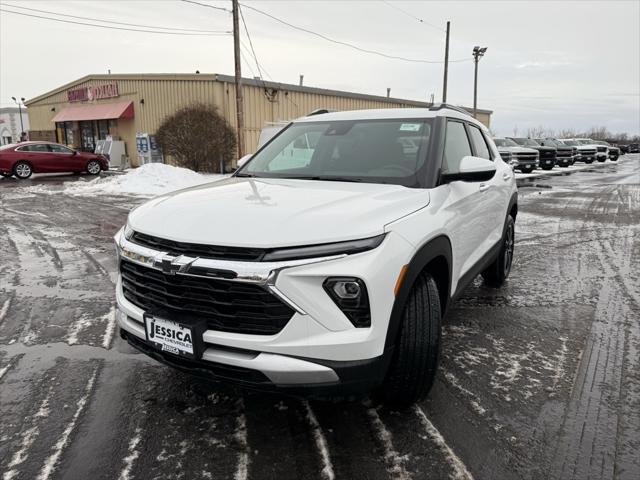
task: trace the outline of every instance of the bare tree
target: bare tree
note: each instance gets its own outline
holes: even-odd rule
[[[196,171],[224,173],[225,168],[231,161],[235,152],[236,138],[234,131],[224,118],[219,114],[214,106],[202,104],[194,104],[183,108],[172,115],[164,119],[156,134],[157,140],[165,155],[170,155],[178,166],[189,168]]]
[[[550,129],[541,125],[537,127],[529,128],[527,132],[527,138],[538,138],[555,137],[555,132],[551,129]]]

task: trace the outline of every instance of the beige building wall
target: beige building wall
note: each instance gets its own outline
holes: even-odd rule
[[[110,75],[91,75],[65,85],[43,95],[27,101],[30,125],[33,130],[55,130],[55,125],[52,121],[55,115],[67,107],[80,105],[132,101],[134,105],[134,119],[118,121],[117,131],[112,133],[121,137],[125,142],[133,166],[137,165],[135,142],[136,132],[154,133],[165,118],[184,106],[197,102],[215,105],[232,126],[236,127],[235,88],[232,76],[212,74],[114,74]],[[244,79],[245,141],[245,152],[255,151],[261,129],[269,122],[287,121],[304,115],[316,109],[344,110],[382,108],[427,107],[428,103],[306,87],[249,79]],[[90,85],[100,85],[117,82],[119,97],[88,102],[68,102],[67,91]],[[477,119],[489,127],[491,111],[480,110]]]

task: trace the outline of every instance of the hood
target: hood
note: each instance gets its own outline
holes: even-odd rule
[[[155,198],[132,211],[129,216],[129,224],[135,231],[176,241],[226,246],[265,248],[326,243],[370,237],[383,233],[385,225],[428,205],[430,196],[427,190],[391,185],[304,180],[240,178],[232,178],[175,192]]]

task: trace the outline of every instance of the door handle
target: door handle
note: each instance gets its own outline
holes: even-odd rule
[[[504,181],[507,181],[511,179],[513,177],[510,174],[506,173],[504,173],[502,177]]]
[[[479,190],[482,192],[487,191],[490,187],[492,185],[488,184],[483,184],[485,183],[481,184],[480,183]]]

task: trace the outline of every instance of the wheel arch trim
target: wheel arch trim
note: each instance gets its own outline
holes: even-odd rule
[[[433,261],[441,257],[446,263],[448,271],[446,292],[441,292],[440,298],[446,298],[446,305],[441,305],[441,309],[443,316],[450,302],[451,296],[452,261],[452,249],[450,239],[443,234],[430,240],[417,250],[408,265],[400,286],[396,295],[392,309],[386,336],[384,350],[384,355],[390,359],[401,324],[404,307],[415,282],[426,266]]]

